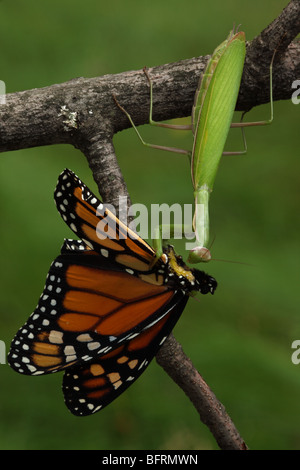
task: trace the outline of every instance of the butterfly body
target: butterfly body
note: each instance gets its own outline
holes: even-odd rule
[[[174,327],[192,292],[213,293],[217,284],[213,278],[201,271],[187,267],[171,246],[165,247],[163,255],[154,264],[155,254],[153,249],[111,213],[70,170],[66,170],[60,175],[55,194],[55,202],[62,217],[81,240],[65,240],[60,254],[51,264],[44,289],[36,308],[25,324],[17,333],[12,343],[8,357],[9,364],[17,372],[28,375],[38,375],[64,371],[63,388],[65,403],[73,414],[81,416],[95,413],[112,401],[140,376]]]

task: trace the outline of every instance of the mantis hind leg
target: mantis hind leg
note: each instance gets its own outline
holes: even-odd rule
[[[233,128],[241,128],[243,138],[244,146],[244,150],[240,151],[232,152],[223,152],[223,155],[242,155],[247,153],[247,145],[244,130],[245,127],[249,127],[258,126],[268,125],[272,123],[274,117],[273,94],[273,78],[272,80],[273,72],[273,64],[276,53],[276,49],[273,54],[272,59],[270,65],[270,79],[269,83],[270,91],[270,117],[268,120],[251,122],[243,122],[243,119],[247,111],[244,111],[242,114],[241,121],[238,123],[232,123],[230,127]]]

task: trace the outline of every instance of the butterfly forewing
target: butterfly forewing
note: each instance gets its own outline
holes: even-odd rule
[[[145,271],[152,264],[155,257],[155,252],[146,242],[119,220],[115,216],[87,187],[71,170],[66,169],[59,177],[54,196],[57,208],[61,216],[73,232],[91,248],[104,257],[110,259],[119,264]]]
[[[26,323],[18,332],[12,343],[8,359],[11,366],[20,373],[36,375],[53,372],[97,358],[116,348],[134,334],[138,334],[167,312],[167,305],[173,303],[174,292],[163,285],[154,285],[147,283],[102,259],[96,252],[86,250],[81,242],[67,240],[63,246],[62,253],[51,265],[43,293],[35,310]]]

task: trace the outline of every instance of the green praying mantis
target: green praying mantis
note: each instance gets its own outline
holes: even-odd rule
[[[169,124],[157,122],[152,120],[153,96],[153,84],[145,67],[144,72],[148,80],[150,88],[150,102],[149,123],[156,126],[181,130],[191,130],[193,134],[193,145],[191,151],[152,144],[145,142],[141,136],[128,112],[115,100],[118,106],[127,116],[142,143],[147,146],[158,149],[184,154],[189,157],[191,166],[191,176],[193,185],[195,201],[195,208],[193,222],[193,228],[196,238],[196,246],[189,252],[188,263],[208,262],[211,258],[211,254],[208,248],[209,242],[209,199],[214,186],[216,174],[222,155],[241,155],[247,152],[247,147],[243,127],[271,124],[273,117],[272,78],[272,69],[274,54],[270,66],[270,93],[271,115],[269,120],[254,122],[242,122],[243,116],[240,123],[232,123],[233,114],[235,109],[243,71],[246,50],[245,33],[232,30],[226,40],[221,43],[214,51],[200,79],[195,95],[191,118],[191,124],[186,126]],[[228,152],[223,151],[230,127],[241,127],[244,144],[244,151]],[[158,257],[162,252],[163,227],[159,227],[160,236],[156,238],[155,247]],[[173,227],[173,232],[179,227]]]

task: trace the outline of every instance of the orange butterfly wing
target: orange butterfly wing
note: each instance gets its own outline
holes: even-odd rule
[[[59,177],[54,196],[57,208],[62,218],[70,228],[79,238],[85,242],[87,246],[101,255],[105,258],[128,268],[133,268],[143,271],[149,270],[151,264],[155,258],[155,253],[152,247],[134,232],[119,220],[87,187],[71,170],[66,169]]]
[[[129,387],[142,374],[172,330],[187,303],[188,297],[186,296],[172,304],[167,314],[153,325],[123,345],[109,353],[103,356],[97,361],[78,367],[68,369],[64,374],[63,383],[63,392],[66,405],[73,414],[80,416],[84,416],[95,413],[109,404]]]
[[[135,335],[140,333],[152,323],[167,314],[169,304],[174,304],[175,292],[166,286],[149,284],[109,263],[96,253],[85,249],[81,242],[66,241],[62,249],[62,253],[51,265],[43,293],[35,310],[23,327],[18,332],[11,345],[8,360],[12,368],[23,374],[36,375],[58,371],[97,358],[118,347]],[[180,298],[184,296],[181,292]]]

